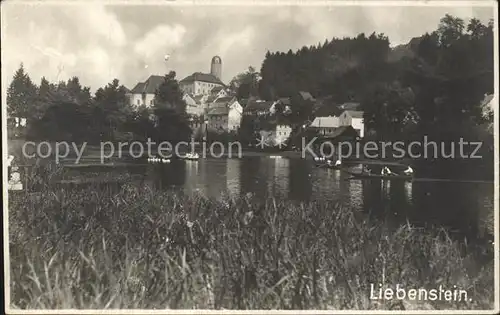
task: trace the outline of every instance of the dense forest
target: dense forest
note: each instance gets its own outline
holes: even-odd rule
[[[243,99],[253,95],[269,101],[291,96],[298,91],[308,91],[318,99],[333,100],[330,105],[353,101],[361,103],[366,127],[379,139],[413,139],[426,135],[450,140],[463,135],[469,136],[481,133],[483,124],[492,124],[492,115],[483,115],[481,102],[486,94],[492,94],[494,90],[493,61],[493,20],[486,25],[474,18],[467,21],[446,14],[441,20],[435,31],[412,39],[409,43],[392,48],[388,38],[382,34],[373,33],[368,36],[361,34],[353,38],[334,38],[316,46],[304,47],[296,51],[266,53],[260,73],[255,73],[252,69],[239,76],[238,96]],[[300,118],[304,121],[311,118],[307,112]],[[294,112],[301,111],[297,104],[292,104]]]

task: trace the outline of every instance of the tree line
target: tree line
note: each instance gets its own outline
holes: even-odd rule
[[[154,106],[150,107],[143,106],[135,108],[130,103],[126,88],[116,78],[105,86],[100,88],[92,95],[89,87],[82,86],[78,77],[72,77],[67,82],[50,83],[46,78],[42,77],[39,85],[35,84],[21,64],[7,90],[7,111],[9,117],[22,117],[27,119],[25,131],[22,136],[31,140],[56,141],[69,141],[95,143],[102,141],[115,141],[133,138],[140,140],[151,138],[157,141],[169,140],[174,142],[188,139],[191,133],[188,118],[185,112],[185,105],[174,71],[166,74],[164,80],[156,92]],[[13,119],[9,119],[9,130],[13,130]]]
[[[493,93],[493,20],[486,25],[474,17],[467,22],[447,14],[441,20],[436,30],[413,39],[407,44],[391,48],[389,40],[384,34],[373,33],[367,36],[363,33],[351,38],[334,38],[314,46],[305,46],[294,52],[267,52],[259,74],[252,68],[236,77],[241,84],[236,86],[239,99],[254,96],[267,100],[273,100],[294,95],[298,91],[308,91],[317,98],[329,97],[337,104],[352,101],[361,103],[367,128],[375,132],[378,138],[411,137],[419,133],[450,136],[459,129],[461,134],[485,122],[480,105],[485,93]],[[302,116],[303,121],[311,117]],[[298,108],[292,108],[296,113]],[[299,105],[292,103],[292,107]]]

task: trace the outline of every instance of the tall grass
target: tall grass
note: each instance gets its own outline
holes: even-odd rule
[[[370,221],[366,216],[332,204],[314,203],[299,205],[286,201],[273,200],[259,201],[249,195],[234,199],[226,198],[215,200],[194,196],[187,196],[126,184],[118,190],[98,191],[94,188],[46,189],[35,199],[20,195],[11,196],[9,202],[10,263],[11,307],[32,309],[77,309],[110,308],[183,309],[487,309],[493,307],[493,257],[484,265],[479,264],[475,254],[481,250],[470,244],[464,247],[440,229],[420,230],[408,224],[395,229],[381,222]],[[392,286],[398,283],[407,288],[459,287],[467,290],[473,301],[459,302],[437,301],[370,301],[370,283]]]

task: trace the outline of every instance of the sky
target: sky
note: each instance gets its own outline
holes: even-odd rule
[[[485,23],[494,16],[492,7],[450,6],[446,7],[426,6],[296,6],[286,5],[276,6],[234,5],[230,6],[170,5],[111,5],[107,2],[82,2],[78,5],[67,5],[68,1],[60,1],[60,4],[26,3],[19,1],[2,1],[2,93],[22,61],[30,77],[38,84],[43,75],[52,83],[78,75],[83,86],[91,86],[92,92],[116,78],[130,89],[153,73],[158,76],[174,69],[179,80],[196,71],[209,72],[211,56],[218,55],[222,58],[222,79],[226,84],[237,74],[244,71],[250,66],[260,68],[266,52],[295,50],[305,45],[313,45],[335,37],[354,36],[362,32],[369,34],[373,32],[382,33],[388,36],[392,46],[405,43],[412,38],[436,29],[441,17],[448,13],[466,19],[477,17]],[[171,55],[167,62],[163,57],[167,54]]]

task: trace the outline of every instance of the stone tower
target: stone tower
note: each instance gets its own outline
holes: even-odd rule
[[[211,61],[211,64],[210,73],[216,77],[220,80],[221,80],[222,68],[222,62],[220,57],[218,56],[214,56]]]

